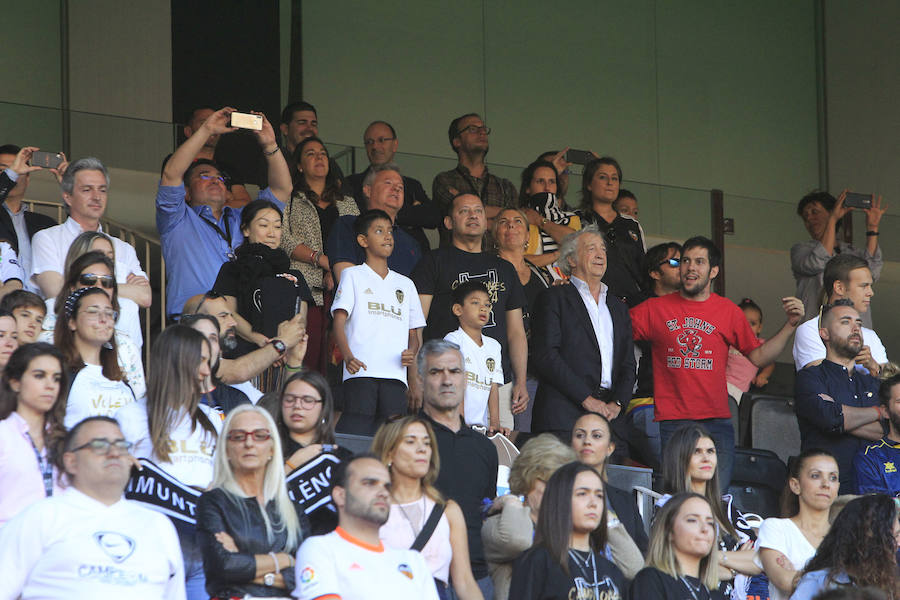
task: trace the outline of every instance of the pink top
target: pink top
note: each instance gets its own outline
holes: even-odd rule
[[[409,549],[428,518],[435,503],[424,495],[421,499],[409,504],[391,504],[388,521],[380,529],[379,536],[386,547],[398,549]],[[452,555],[452,548],[450,542],[450,528],[448,519],[445,512],[441,517],[431,537],[421,552],[429,569],[434,577],[446,583],[449,582],[449,572]]]
[[[760,369],[755,365],[735,348],[730,347],[726,367],[726,380],[730,383],[738,388],[745,393],[749,391],[752,382]],[[759,338],[760,344],[766,340]]]
[[[28,426],[25,420],[14,411],[10,416],[0,422],[0,526],[30,505],[45,497],[45,490],[42,474],[31,443],[27,434]],[[56,494],[62,491],[57,482],[57,469],[53,467],[53,493]],[[41,455],[46,458],[46,445]]]

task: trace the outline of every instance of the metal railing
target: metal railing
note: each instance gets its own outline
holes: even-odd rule
[[[134,247],[139,261],[147,275],[153,292],[153,301],[150,307],[140,308],[143,340],[143,352],[145,368],[149,365],[149,358],[151,339],[165,328],[165,309],[166,267],[162,256],[160,240],[158,236],[145,233],[104,216],[101,220],[104,233],[118,238]],[[54,217],[58,223],[64,222],[68,217],[65,204],[56,202],[24,199],[24,201],[30,210]]]

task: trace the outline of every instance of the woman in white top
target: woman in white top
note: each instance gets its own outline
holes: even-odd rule
[[[114,262],[102,251],[94,250],[72,257],[72,248],[67,259],[64,281],[59,296],[54,300],[47,300],[48,312],[42,323],[43,331],[38,339],[53,342],[57,316],[69,294],[77,289],[88,287],[95,287],[106,292],[110,299],[114,308],[118,311],[119,303],[118,286],[114,273]],[[140,351],[130,336],[116,326],[115,341],[118,363],[136,397],[141,398],[146,395],[146,385]],[[103,240],[99,240],[96,245],[102,245]]]
[[[427,542],[420,550],[435,579],[441,600],[449,598],[448,581],[452,577],[454,591],[461,600],[483,600],[483,596],[472,573],[469,560],[466,525],[461,509],[452,499],[445,502],[433,485],[440,468],[436,439],[430,425],[419,416],[407,416],[384,424],[377,431],[371,449],[387,466],[391,475],[392,502],[388,521],[381,527],[380,536],[386,546],[401,549],[411,548],[428,521],[434,507],[444,502],[444,511]]]
[[[52,448],[56,447],[66,435],[63,421],[65,410],[65,375],[62,368],[62,356],[56,348],[46,343],[27,344],[14,352],[5,368],[0,386],[0,491],[0,526],[30,504],[59,492],[57,470],[53,464]]]
[[[149,382],[146,402],[136,402],[115,414],[126,439],[135,444],[132,453],[136,458],[148,459],[181,483],[202,490],[208,488],[213,478],[213,455],[222,425],[222,415],[200,401],[204,384],[210,373],[210,346],[203,334],[186,325],[175,325],[165,329],[154,342],[151,353],[153,376]],[[187,600],[207,600],[200,535],[194,525],[173,518],[181,543],[185,565]]]
[[[114,326],[117,312],[105,290],[87,286],[68,295],[57,314],[57,322],[54,334],[55,345],[59,348],[65,359],[65,366],[71,378],[66,411],[65,424],[68,429],[87,416],[111,416],[119,409],[134,402],[135,397],[125,378],[117,360]]]
[[[149,287],[149,281],[144,277],[133,273],[121,274],[114,268],[112,274],[115,278],[118,287],[119,315],[116,327],[120,332],[126,334],[132,343],[139,349],[144,345],[139,312],[140,307],[135,300],[125,296],[130,291],[145,289]],[[70,246],[65,259],[64,268],[64,273],[68,273],[70,267],[77,258],[89,252],[95,251],[103,253],[116,266],[115,250],[112,240],[105,234],[99,231],[87,231],[78,235]],[[142,292],[128,295],[137,298],[144,296]]]
[[[757,540],[762,567],[769,579],[769,591],[771,600],[787,600],[795,586],[797,577],[829,531],[829,511],[837,495],[839,484],[839,469],[833,455],[823,450],[811,449],[804,452],[794,461],[782,499],[782,512],[787,518],[768,518],[761,524]]]

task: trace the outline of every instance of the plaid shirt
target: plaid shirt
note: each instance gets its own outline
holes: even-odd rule
[[[441,212],[442,217],[448,215],[450,210],[453,197],[460,193],[473,193],[481,198],[485,206],[508,207],[518,207],[516,188],[513,183],[506,179],[501,178],[491,175],[486,165],[482,178],[477,178],[471,175],[467,167],[459,164],[455,169],[437,174],[433,181],[433,198]],[[449,243],[449,233],[441,223],[440,231],[442,244]]]

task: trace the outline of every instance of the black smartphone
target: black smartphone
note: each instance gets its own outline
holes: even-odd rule
[[[851,192],[847,192],[843,204],[844,207],[853,208],[868,209],[872,207],[872,194],[864,194]]]
[[[588,162],[595,159],[594,155],[588,151],[572,149],[568,149],[565,155],[565,160],[570,163],[584,165]]]
[[[51,168],[57,168],[63,161],[63,157],[61,153],[53,153],[41,151],[34,151],[31,158],[31,165],[50,169]]]

